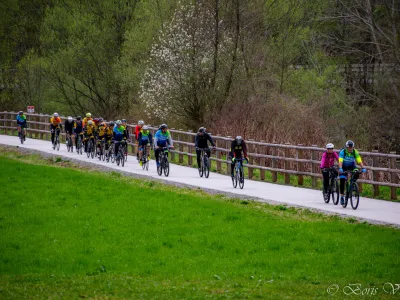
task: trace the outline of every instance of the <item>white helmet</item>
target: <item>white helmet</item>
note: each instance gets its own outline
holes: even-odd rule
[[[326,146],[327,149],[334,149],[334,145],[332,143],[328,143]]]
[[[68,121],[71,123],[73,120],[74,119],[70,116],[68,116]]]
[[[143,128],[143,130],[148,130],[150,128],[146,125],[144,125]]]
[[[144,121],[143,120],[139,120],[138,123],[138,125],[144,125]]]
[[[238,144],[240,145],[241,144],[243,139],[242,138],[241,136],[237,136],[235,139]]]
[[[53,117],[58,117],[59,116],[58,113],[55,112],[53,115],[55,116]]]
[[[93,123],[92,119],[91,121],[90,119],[88,122],[88,125],[92,125]]]
[[[114,123],[117,125],[121,125],[122,123],[122,121],[120,120],[118,120]]]

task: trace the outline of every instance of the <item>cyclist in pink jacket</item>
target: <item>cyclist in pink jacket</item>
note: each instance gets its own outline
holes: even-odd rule
[[[320,166],[323,176],[323,186],[324,196],[327,197],[327,189],[329,185],[329,169],[330,171],[331,169],[335,176],[339,175],[335,167],[334,169],[335,161],[339,162],[339,158],[338,153],[334,152],[334,146],[332,143],[328,143],[326,146],[327,151],[323,153],[321,162]]]

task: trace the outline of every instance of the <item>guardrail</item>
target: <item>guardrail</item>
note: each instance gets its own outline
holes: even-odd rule
[[[248,156],[251,163],[246,165],[246,173],[248,178],[266,180],[266,172],[271,172],[272,182],[278,182],[278,174],[283,174],[285,184],[290,184],[291,176],[296,176],[298,185],[303,186],[304,177],[311,177],[311,186],[317,188],[318,180],[322,177],[319,168],[322,153],[326,150],[315,145],[310,146],[285,144],[274,144],[248,139],[246,143],[248,147]],[[373,185],[373,196],[377,197],[380,193],[380,186],[390,187],[391,193],[391,199],[397,199],[397,190],[400,186],[399,182],[400,174],[400,156],[393,152],[389,153],[369,152],[359,151],[366,165],[367,173],[362,176],[366,179],[359,179],[360,187],[362,191],[362,183]],[[176,147],[171,152],[171,159],[175,160],[177,155],[177,163],[193,166],[197,163],[192,158],[196,157],[194,144],[195,132],[172,129],[170,131]],[[212,136],[217,146],[216,151],[211,156],[211,160],[216,162],[216,172],[229,174],[231,162],[227,158],[233,137],[224,137],[218,134]],[[36,114],[26,114],[28,123],[27,136],[33,138],[50,140],[50,126],[49,119],[52,115]],[[5,134],[16,134],[16,112],[0,112],[0,129],[4,130]],[[131,153],[136,153],[136,143],[132,142],[128,144]],[[128,124],[131,129],[131,135],[135,136],[133,132],[135,124]],[[153,134],[158,128],[149,126]],[[65,140],[65,134],[62,134],[62,140]],[[60,118],[65,121],[65,116]]]

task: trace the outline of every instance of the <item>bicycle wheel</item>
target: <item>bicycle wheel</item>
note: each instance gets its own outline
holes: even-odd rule
[[[129,145],[125,144],[124,149],[124,160],[127,161],[128,155],[128,146]]]
[[[91,150],[91,144],[89,140],[86,141],[87,145],[86,148],[87,152],[86,150],[87,158],[91,157],[90,156]]]
[[[232,183],[234,188],[238,187],[237,186],[238,180],[238,173],[236,169],[234,172],[234,177],[232,177]]]
[[[355,182],[353,182],[351,187],[350,200],[352,208],[355,210],[358,208],[359,202],[359,195],[358,184]]]
[[[329,203],[330,199],[331,189],[330,191],[331,187],[330,185],[328,188],[327,197],[325,197],[324,189],[323,187],[322,192],[323,198],[325,203]]]
[[[57,151],[59,151],[60,147],[60,141],[58,136],[57,135],[56,144],[57,142],[56,147]]]
[[[349,190],[350,188],[348,183],[346,181],[346,193],[345,197],[344,204],[341,205],[343,206],[341,207],[346,208],[348,203],[350,191]]]
[[[164,160],[164,174],[167,178],[169,175],[169,173],[170,171],[168,158],[165,155]]]
[[[94,141],[92,139],[91,142],[91,158],[94,159],[96,152],[96,145]]]
[[[331,186],[331,192],[333,204],[336,205],[339,203],[340,194],[339,187],[339,183],[336,177],[333,181],[333,184]]]
[[[160,160],[159,165],[157,168],[157,172],[159,176],[161,176],[163,171],[163,157],[161,154],[159,160]]]
[[[101,155],[102,161],[105,161],[106,157],[105,143],[103,141],[101,144]]]
[[[210,163],[208,156],[204,156],[204,172],[205,178],[208,178],[209,177],[210,169],[209,165]]]
[[[201,160],[200,158],[201,163],[198,170],[199,172],[199,176],[202,177],[203,177],[204,171],[204,158],[202,154],[201,156]]]
[[[150,160],[146,159],[146,171],[150,170],[149,169],[149,161]]]
[[[110,150],[110,155],[109,153],[111,161],[113,163],[114,163],[116,159],[115,154],[115,146],[116,145],[112,144],[109,146],[111,147]]]
[[[120,158],[121,165],[123,168],[125,163],[125,159],[124,155],[125,157],[125,152],[123,148],[120,148],[120,154],[121,160]]]
[[[244,185],[244,174],[243,167],[241,167],[239,173],[239,185],[240,189],[243,189]]]

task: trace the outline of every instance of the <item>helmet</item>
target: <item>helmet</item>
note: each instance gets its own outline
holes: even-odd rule
[[[122,123],[122,121],[121,120],[117,120],[116,123],[116,125],[121,125]]]
[[[160,124],[160,129],[164,129],[168,128],[168,125],[166,124],[162,124],[161,126]]]
[[[120,120],[124,123],[128,122],[125,120],[127,119],[125,119]]]
[[[143,120],[139,120],[138,123],[138,125],[144,125],[144,121]]]
[[[143,130],[148,130],[150,128],[146,125],[144,125],[143,128]]]
[[[114,122],[112,121],[110,121],[109,124],[109,126],[113,127],[114,126]]]
[[[53,117],[58,117],[59,116],[58,113],[55,112],[53,115],[55,116]]]
[[[332,143],[328,143],[326,146],[327,149],[334,149],[334,145]]]
[[[88,123],[88,125],[93,125],[93,121],[91,120],[89,120]]]
[[[349,147],[354,147],[354,142],[350,140],[349,139],[346,143],[346,147],[348,148]]]
[[[18,115],[19,113],[19,115],[23,115],[23,111],[19,111]]]
[[[242,138],[241,136],[237,136],[235,139],[235,141],[239,144],[241,144],[243,139]]]
[[[75,119],[80,120],[81,120],[81,118],[83,117],[79,116]]]
[[[206,128],[202,127],[200,127],[198,131],[200,133],[204,133],[206,130]]]
[[[91,113],[86,113],[86,117],[90,118],[91,117]]]
[[[98,118],[99,123],[100,122],[103,122],[105,120],[102,118]]]
[[[68,116],[67,120],[71,123],[73,120],[74,119],[70,116]]]
[[[96,124],[97,122],[98,124],[99,120],[98,118],[94,118],[93,120]]]

